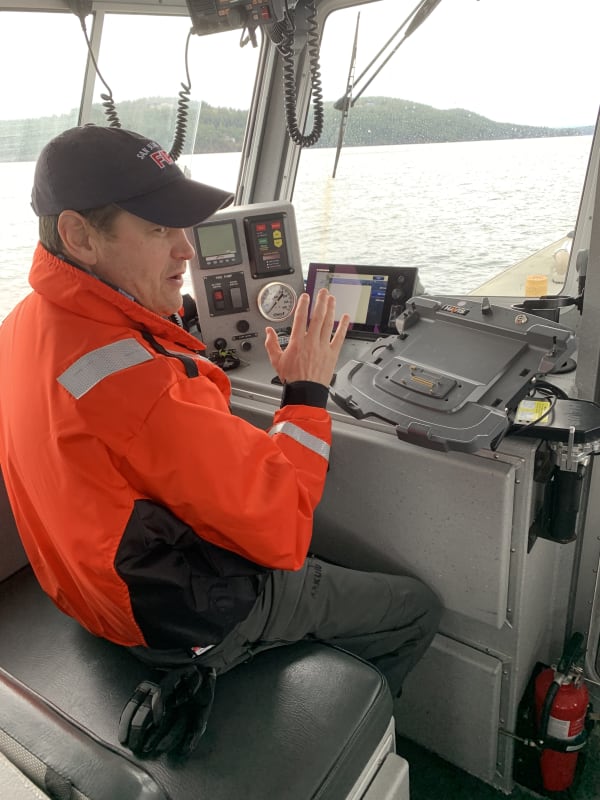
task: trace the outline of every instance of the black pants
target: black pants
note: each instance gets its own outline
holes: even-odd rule
[[[399,695],[405,677],[426,651],[437,629],[441,612],[440,600],[422,583],[413,577],[358,571],[338,566],[310,557],[298,572],[276,571],[269,576],[263,592],[247,618],[233,629],[224,640],[200,657],[199,661],[221,673],[248,659],[253,653],[305,639],[311,639],[331,643],[354,653],[376,665],[386,677],[393,695]]]

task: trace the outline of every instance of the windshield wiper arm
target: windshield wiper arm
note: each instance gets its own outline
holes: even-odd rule
[[[343,143],[354,83],[354,74],[360,17],[360,12],[358,12],[357,17],[355,32],[345,95],[336,102],[334,107],[338,110],[342,111],[339,130],[332,177],[335,178],[338,163],[341,150]]]
[[[345,94],[334,103],[334,108],[342,112],[339,129],[332,178],[335,178],[336,172],[341,150],[343,146],[349,111],[373,80],[402,44],[424,21],[442,0],[420,0],[418,4],[404,20],[398,28],[355,80],[354,75],[357,47],[360,12],[358,13],[353,46]],[[371,68],[407,24],[408,28],[400,40],[363,86],[356,96],[352,97],[353,91],[358,83],[365,77]]]
[[[405,26],[409,20],[412,20],[403,36],[367,81],[351,102],[351,108],[370,84],[410,35],[418,28],[439,4],[442,0],[422,0],[408,16],[367,66],[356,80],[355,85],[359,83],[371,67],[383,53],[389,45]]]

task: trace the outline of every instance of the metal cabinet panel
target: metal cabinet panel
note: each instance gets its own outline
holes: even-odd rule
[[[446,608],[500,629],[506,620],[516,468],[514,464],[482,457],[430,450],[401,442],[394,436],[376,434],[363,428],[335,425],[330,467],[324,494],[315,516],[314,548],[320,555],[356,568],[410,571],[429,583],[440,595]]]
[[[349,567],[415,574],[439,592],[445,608],[499,629],[505,624],[507,613],[514,497],[517,467],[514,459],[500,457],[496,459],[476,455],[435,451],[402,442],[395,435],[391,426],[376,428],[364,423],[357,425],[339,419],[335,421],[329,471],[323,497],[316,511],[312,550],[318,555]],[[268,427],[272,410],[260,402],[240,401],[234,396],[231,406],[236,413],[260,427]]]
[[[503,665],[499,659],[438,634],[417,668],[405,681],[402,698],[396,702],[395,714],[397,731],[488,783],[498,783],[496,769],[499,713],[502,689]],[[441,718],[443,725],[437,724]]]

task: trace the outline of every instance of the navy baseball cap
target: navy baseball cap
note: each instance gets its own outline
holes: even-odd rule
[[[37,216],[57,215],[66,210],[82,211],[113,204],[139,217],[162,226],[177,228],[187,228],[202,221],[233,200],[232,193],[188,179],[160,144],[138,133],[124,129],[98,126],[90,124],[65,131],[53,139],[42,149],[36,165],[31,205]]]

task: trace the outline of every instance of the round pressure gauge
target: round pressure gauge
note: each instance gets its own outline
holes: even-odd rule
[[[258,294],[257,302],[260,314],[266,319],[273,322],[278,322],[287,319],[293,312],[296,306],[297,298],[295,290],[288,284],[278,281],[273,281],[262,287]]]

